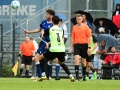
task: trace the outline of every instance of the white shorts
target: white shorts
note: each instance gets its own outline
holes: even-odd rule
[[[100,57],[101,56],[97,54],[95,55],[94,56],[93,65],[95,69],[98,69],[99,67],[99,62],[98,62]]]
[[[104,60],[99,59],[99,68],[101,69],[103,61]]]
[[[93,65],[95,69],[98,69],[99,65],[98,66],[98,61],[93,61]]]

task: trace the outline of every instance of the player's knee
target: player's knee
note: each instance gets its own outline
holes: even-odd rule
[[[92,62],[88,62],[88,65],[89,67],[92,66]]]
[[[75,65],[79,65],[79,59],[77,58],[75,58]]]
[[[57,64],[62,65],[64,63],[59,61],[58,62]]]
[[[87,66],[86,62],[84,62],[82,61],[81,63],[83,67],[86,67]]]
[[[38,57],[35,56],[34,61],[37,62],[39,61]]]

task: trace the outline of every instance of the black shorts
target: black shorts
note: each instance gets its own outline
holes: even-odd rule
[[[87,56],[88,44],[74,44],[74,55],[79,55],[83,58],[87,58]]]
[[[93,54],[90,56],[87,55],[86,61],[89,62],[93,62],[94,56],[94,54]]]
[[[31,65],[32,61],[32,56],[28,56],[22,55],[22,59],[21,64],[30,65]]]
[[[54,60],[52,59],[58,58],[58,59],[60,62],[64,62],[65,60],[65,52],[53,52],[47,51],[42,55],[48,60]]]

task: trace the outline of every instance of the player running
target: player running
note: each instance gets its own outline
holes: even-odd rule
[[[70,72],[67,66],[66,65],[65,63],[64,65],[65,57],[64,59],[65,53],[65,47],[63,39],[63,30],[58,26],[59,20],[60,20],[58,16],[54,16],[52,19],[53,27],[52,27],[48,30],[46,30],[46,31],[43,36],[45,36],[43,37],[49,36],[50,40],[50,42],[46,44],[46,47],[49,48],[49,50],[45,52],[45,53],[41,55],[37,54],[35,57],[35,60],[38,74],[39,78],[36,80],[41,81],[43,80],[42,76],[41,72],[42,73],[40,65],[39,60],[41,60],[45,58],[50,61],[49,62],[50,64],[52,60],[56,58],[58,58],[59,63],[60,65],[68,75],[69,76],[71,81],[74,82],[75,79],[74,78]],[[49,47],[50,44],[50,48]]]
[[[45,21],[44,19],[40,25],[40,28],[38,28],[34,30],[28,31],[29,30],[24,30],[24,33],[30,34],[35,33],[41,32],[41,36],[39,37],[43,37],[44,32],[49,28],[52,27],[52,18],[55,14],[55,11],[50,9],[46,10],[46,17],[45,15],[46,19]],[[44,42],[42,40],[39,44],[39,50],[38,48],[37,53],[35,57],[38,57],[46,51],[45,46],[46,48],[46,43],[44,43],[47,42],[49,42],[50,41],[48,36],[47,35],[44,39],[44,41],[46,41]],[[44,60],[41,60],[40,63],[41,63],[40,66],[41,64],[42,74],[43,78],[46,79],[45,70],[45,64]]]

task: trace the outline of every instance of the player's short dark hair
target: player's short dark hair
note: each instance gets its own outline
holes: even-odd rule
[[[49,14],[54,16],[55,15],[55,11],[51,9],[47,9],[46,12],[49,13]]]
[[[34,39],[30,37],[30,40],[32,40]]]
[[[55,22],[53,23],[57,25],[59,23],[60,19],[56,14],[54,17],[53,15],[52,21]]]
[[[85,15],[86,17],[86,14],[84,13],[80,15]]]
[[[62,19],[59,20],[62,22]]]

